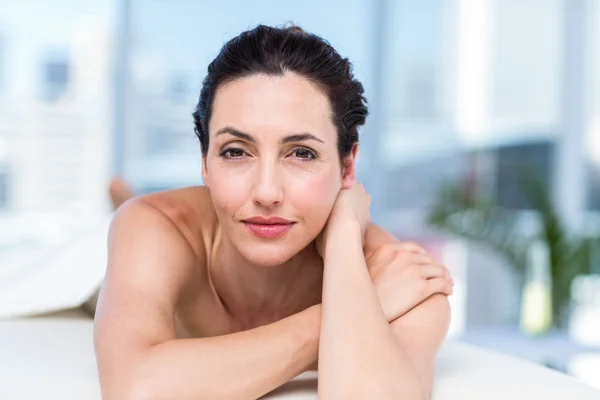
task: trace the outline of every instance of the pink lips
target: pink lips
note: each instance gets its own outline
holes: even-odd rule
[[[243,221],[247,229],[254,235],[261,238],[274,238],[282,236],[290,230],[294,223],[295,222],[277,217],[263,218],[265,217],[253,217]]]

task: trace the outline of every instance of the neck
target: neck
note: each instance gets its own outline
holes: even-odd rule
[[[312,243],[290,259],[281,265],[267,267],[253,264],[242,256],[228,238],[221,233],[218,237],[211,258],[210,271],[216,291],[233,318],[248,328],[274,322],[303,310],[313,305],[321,302],[321,293],[323,273],[323,262]]]

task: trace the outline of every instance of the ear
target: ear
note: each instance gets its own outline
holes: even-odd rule
[[[206,155],[202,155],[202,178],[204,185],[204,186],[209,187],[209,181],[208,177],[207,168]]]
[[[349,189],[354,184],[355,180],[355,163],[358,150],[358,143],[354,143],[354,144],[349,155],[345,157],[344,161],[344,165],[342,171],[342,189]]]

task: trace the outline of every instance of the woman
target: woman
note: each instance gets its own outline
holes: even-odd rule
[[[193,117],[203,156],[202,174],[205,185],[162,192],[132,199],[121,206],[113,219],[109,236],[109,263],[97,310],[95,328],[95,348],[104,398],[163,399],[255,399],[309,369],[318,367],[320,399],[425,399],[430,393],[435,355],[445,336],[449,322],[448,296],[452,285],[448,271],[414,244],[400,242],[369,221],[369,197],[354,177],[358,138],[357,128],[364,123],[367,113],[362,85],[352,76],[351,64],[323,40],[296,27],[278,28],[259,26],[227,42],[209,67]]]

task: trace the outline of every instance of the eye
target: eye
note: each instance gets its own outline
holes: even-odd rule
[[[228,159],[235,159],[243,157],[244,153],[245,153],[243,149],[239,148],[229,148],[224,150],[220,153],[221,158],[222,157]]]
[[[312,151],[306,148],[297,148],[292,151],[292,155],[297,158],[307,161],[313,160],[317,157],[315,153]]]

